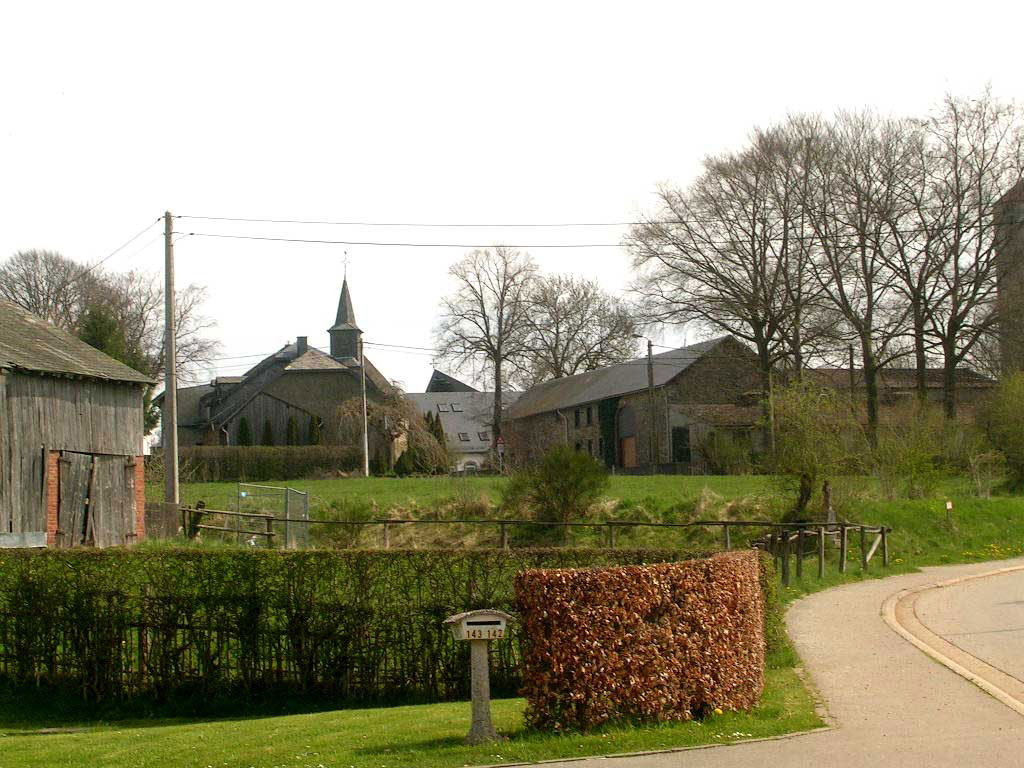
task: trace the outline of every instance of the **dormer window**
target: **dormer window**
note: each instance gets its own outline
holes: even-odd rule
[[[440,412],[449,412],[450,409],[448,403],[437,403],[437,410]]]
[[[461,404],[457,403],[451,403],[451,411],[454,412],[462,412],[463,410]]]

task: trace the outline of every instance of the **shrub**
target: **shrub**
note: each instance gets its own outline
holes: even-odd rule
[[[786,477],[797,489],[796,503],[786,519],[795,520],[806,519],[808,506],[814,490],[832,475],[855,470],[866,454],[862,431],[850,408],[850,403],[833,389],[820,387],[808,382],[795,382],[777,391],[774,397],[774,407],[776,434],[774,454],[765,458],[772,472]]]
[[[526,571],[516,578],[516,595],[524,643],[523,693],[527,699],[526,723],[535,728],[587,730],[610,721],[627,720],[645,721],[688,720],[714,709],[749,709],[757,703],[763,690],[765,654],[764,611],[757,552],[730,552],[703,559],[669,564],[577,570]]]
[[[264,423],[261,441],[261,445],[266,446],[273,446],[274,444],[273,430],[271,422],[269,418],[267,418]]]
[[[944,417],[939,409],[915,404],[894,413],[878,432],[878,444],[874,452],[874,467],[884,492],[891,497],[901,494],[907,498],[919,498],[931,495],[943,476],[942,466],[946,447],[953,435],[948,435]]]
[[[180,462],[189,467],[191,482],[236,482],[297,479],[324,472],[352,471],[361,466],[361,450],[346,446],[197,446],[179,449]]]
[[[1000,451],[1005,458],[1005,463],[1008,476],[1008,484],[1011,490],[1024,490],[1024,373],[1017,373],[1004,379],[990,399],[979,412],[979,422],[994,447]]]
[[[290,415],[287,421],[286,428],[286,445],[293,446],[299,444],[298,427],[295,415]]]
[[[199,712],[219,700],[228,708],[287,697],[329,701],[334,707],[367,703],[464,699],[469,696],[468,644],[455,642],[441,624],[445,617],[467,609],[488,607],[514,611],[514,576],[521,570],[672,561],[688,555],[680,551],[511,550],[274,551],[139,548],[127,550],[0,550],[0,683],[62,690],[87,701],[178,700],[191,696]],[[496,695],[514,696],[520,685],[518,629],[514,623],[507,641],[493,645],[491,686]]]
[[[752,468],[752,448],[750,439],[737,436],[732,433],[714,430],[707,433],[698,441],[697,447],[707,464],[711,474],[721,475],[744,474],[749,473]]]
[[[501,491],[501,505],[504,510],[524,510],[527,518],[540,522],[569,522],[584,519],[610,483],[606,468],[593,458],[562,444],[551,449],[538,461],[514,473]],[[535,531],[526,531],[528,538],[540,538],[549,542],[563,542],[568,535],[565,526],[544,526]]]
[[[248,446],[252,445],[252,434],[250,425],[247,417],[240,417],[237,438],[237,444],[240,446]]]
[[[307,443],[310,445],[319,445],[321,441],[321,422],[318,416],[310,416],[307,437]]]

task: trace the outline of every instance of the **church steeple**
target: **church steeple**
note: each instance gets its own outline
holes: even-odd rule
[[[359,342],[361,335],[361,331],[356,323],[354,311],[346,277],[343,282],[335,323],[329,330],[331,356],[335,358],[351,358],[358,359],[359,353]]]

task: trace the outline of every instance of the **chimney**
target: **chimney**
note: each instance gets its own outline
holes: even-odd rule
[[[296,340],[296,357],[303,355],[308,349],[308,336],[298,336]]]

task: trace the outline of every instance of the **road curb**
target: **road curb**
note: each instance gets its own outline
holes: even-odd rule
[[[886,599],[882,606],[881,613],[884,620],[894,631],[931,658],[972,683],[1020,715],[1024,717],[1024,702],[1010,694],[986,678],[949,657],[910,631],[897,617],[897,608],[905,602],[914,601],[924,593],[978,579],[1024,570],[1024,566],[1011,566],[978,574],[954,578],[923,586],[899,591]]]

